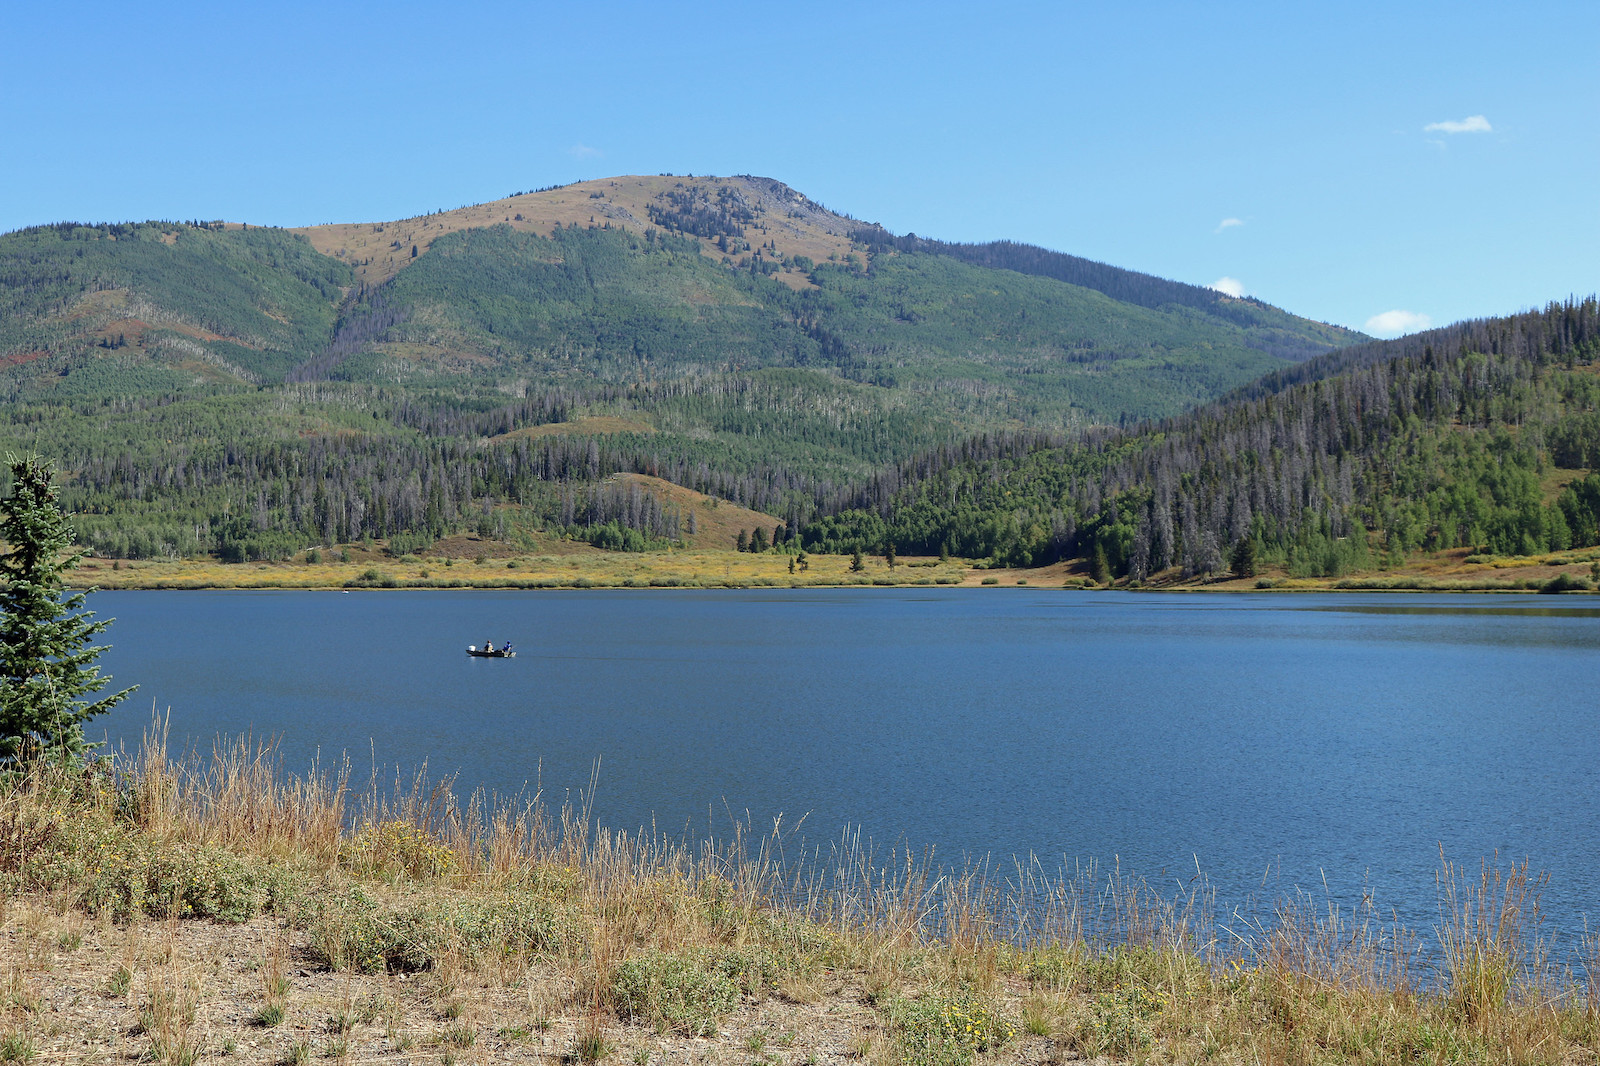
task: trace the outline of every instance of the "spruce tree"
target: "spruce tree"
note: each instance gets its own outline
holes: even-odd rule
[[[1108,583],[1112,577],[1108,560],[1102,544],[1096,541],[1090,560],[1090,575],[1095,584],[1103,585]]]
[[[63,574],[81,561],[81,553],[71,552],[72,530],[59,506],[50,465],[37,457],[7,457],[13,481],[12,494],[0,502],[0,532],[9,548],[0,558],[0,680],[0,766],[41,759],[77,760],[92,746],[85,743],[81,724],[123,701],[132,688],[90,702],[81,698],[104,690],[109,680],[94,662],[104,647],[91,646],[91,640],[107,628],[111,620],[93,621],[93,613],[83,609],[85,597],[81,592],[63,596]]]
[[[1247,535],[1240,538],[1233,547],[1230,560],[1230,569],[1235,576],[1242,578],[1255,576],[1257,569],[1255,541]]]

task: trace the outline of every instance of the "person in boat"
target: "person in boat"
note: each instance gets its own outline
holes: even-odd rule
[[[485,652],[489,653],[493,653],[494,649],[492,642],[486,641],[484,647]]]

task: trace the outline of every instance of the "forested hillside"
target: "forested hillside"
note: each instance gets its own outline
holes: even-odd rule
[[[108,398],[126,394],[202,389],[211,382],[257,383],[281,380],[292,368],[327,347],[350,274],[346,265],[319,254],[303,239],[278,229],[222,229],[204,225],[152,223],[89,226],[66,223],[0,235],[0,365],[0,398]]]
[[[35,450],[57,461],[84,540],[107,554],[273,558],[305,546],[399,534],[420,542],[456,530],[527,522],[589,535],[608,524],[671,540],[674,517],[664,505],[622,506],[601,483],[616,471],[655,475],[780,516],[791,530],[881,467],[982,432],[1068,432],[1180,413],[1287,363],[1361,337],[1254,303],[1022,246],[950,247],[867,229],[766,178],[654,178],[589,182],[397,222],[291,231],[209,222],[41,226],[0,237],[0,446]]]
[[[1153,309],[1185,308],[1206,317],[1247,329],[1247,345],[1286,359],[1305,359],[1333,348],[1353,344],[1365,338],[1341,327],[1304,320],[1252,298],[1233,298],[1214,289],[1181,283],[1014,241],[998,241],[981,244],[950,243],[909,235],[898,237],[878,226],[859,226],[851,234],[875,255],[888,251],[940,255],[978,266],[1049,278],[1101,293],[1120,302]]]
[[[1075,441],[1029,433],[987,434],[913,458],[831,502],[826,516],[803,530],[804,544],[814,550],[945,552],[1021,567],[1079,555],[1090,559],[1100,576],[1142,581],[1171,567],[1185,577],[1218,572],[1234,564],[1282,564],[1291,574],[1331,576],[1400,559],[1408,552],[1470,546],[1513,556],[1600,543],[1600,306],[1592,297],[1506,318],[1480,320],[1339,353],[1256,382],[1229,400],[1130,431],[1099,430]]]

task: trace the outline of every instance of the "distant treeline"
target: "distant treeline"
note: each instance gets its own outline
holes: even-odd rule
[[[850,473],[870,471],[877,455],[911,454],[954,429],[908,410],[885,415],[853,394],[853,389],[788,371],[756,375],[718,375],[628,386],[558,385],[505,403],[334,381],[193,395],[134,396],[69,404],[13,404],[0,408],[0,445],[58,458],[66,475],[61,490],[84,543],[109,556],[139,558],[217,552],[228,558],[279,558],[304,547],[407,534],[431,541],[459,529],[474,529],[506,503],[517,505],[522,525],[557,530],[614,523],[652,538],[677,537],[670,519],[649,511],[590,505],[590,490],[617,472],[654,475],[737,504],[777,515],[795,529],[847,480],[839,464],[847,456]],[[633,410],[647,405],[664,432],[574,434],[530,436],[516,432],[569,421],[579,411]]]
[[[1298,385],[1400,358],[1419,358],[1432,348],[1441,353],[1479,352],[1543,365],[1553,361],[1571,367],[1580,361],[1590,361],[1600,354],[1600,333],[1596,327],[1593,298],[1550,303],[1542,310],[1502,317],[1475,319],[1387,341],[1368,342],[1333,350],[1297,365],[1278,369],[1237,389],[1219,402],[1257,398]]]
[[[384,437],[329,433],[301,439],[173,446],[161,457],[108,450],[87,458],[76,470],[62,499],[75,511],[80,543],[112,557],[184,556],[213,550],[226,559],[280,559],[302,548],[414,533],[432,541],[464,528],[499,537],[507,531],[501,505],[516,504],[520,523],[535,528],[595,527],[609,523],[667,541],[681,536],[676,512],[635,487],[617,490],[601,483],[619,471],[651,474],[755,509],[780,510],[786,496],[811,487],[805,479],[771,467],[736,476],[687,455],[665,456],[650,447],[649,437],[525,437],[487,448],[464,439],[396,433]]]

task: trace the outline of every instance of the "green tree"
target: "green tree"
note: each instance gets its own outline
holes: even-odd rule
[[[81,561],[81,553],[70,551],[73,532],[59,506],[51,467],[38,457],[8,458],[13,484],[11,495],[0,502],[0,531],[10,548],[0,559],[0,612],[0,763],[9,764],[41,758],[76,760],[90,747],[83,738],[82,723],[110,709],[129,695],[132,688],[92,701],[79,698],[102,691],[111,679],[102,676],[95,661],[104,647],[91,646],[91,640],[107,628],[112,620],[93,621],[93,613],[83,608],[85,597],[81,592],[63,596],[63,574]]]
[[[1097,540],[1091,558],[1090,569],[1091,579],[1097,584],[1106,584],[1111,578],[1109,563],[1103,546]]]
[[[1232,550],[1230,560],[1230,567],[1234,576],[1242,578],[1255,576],[1257,570],[1256,547],[1254,540],[1248,535],[1244,535],[1236,542]]]
[[[864,571],[865,567],[863,556],[861,550],[857,549],[853,553],[851,567],[850,568],[851,572],[860,572]]]
[[[888,569],[892,571],[896,567],[897,559],[895,549],[893,542],[888,542],[885,547],[884,556]]]
[[[766,551],[768,546],[766,534],[764,527],[757,526],[751,535],[749,550],[753,553],[762,553]]]

